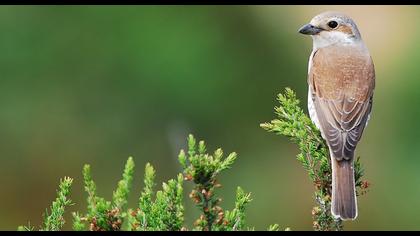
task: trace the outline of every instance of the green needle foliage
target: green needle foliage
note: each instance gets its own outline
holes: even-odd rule
[[[134,172],[134,162],[131,156],[125,166],[122,180],[119,181],[116,191],[114,191],[112,201],[108,201],[103,198],[96,195],[96,186],[91,176],[90,167],[89,165],[85,165],[83,169],[83,175],[85,187],[85,191],[88,193],[87,204],[87,214],[81,217],[79,213],[73,213],[74,222],[73,225],[73,229],[78,231],[88,229],[92,231],[116,231],[121,230],[121,227],[126,216],[125,209],[127,202],[128,194],[130,190]]]
[[[138,201],[138,205],[135,209],[127,208],[127,201],[130,191],[134,175],[134,162],[132,157],[128,158],[121,178],[110,202],[96,194],[96,185],[92,178],[90,165],[84,165],[83,172],[84,188],[87,194],[87,210],[85,214],[73,211],[73,230],[78,231],[186,231],[189,229],[184,225],[183,184],[184,180],[193,181],[195,185],[189,196],[193,199],[201,214],[192,227],[192,231],[227,231],[254,230],[246,226],[245,217],[246,206],[252,201],[250,193],[246,193],[239,187],[237,188],[235,206],[231,211],[224,211],[220,205],[222,199],[215,194],[215,189],[222,187],[217,178],[221,171],[231,168],[238,155],[234,152],[224,157],[222,149],[218,149],[212,154],[207,153],[204,141],[200,141],[197,146],[195,138],[189,134],[187,155],[182,149],[179,155],[179,161],[183,169],[183,173],[179,173],[176,178],[162,183],[162,189],[155,192],[155,183],[156,171],[150,163],[146,163],[144,175],[144,186]],[[72,179],[66,177],[60,184],[57,200],[52,205],[50,214],[45,217],[43,226],[40,230],[60,230],[64,223],[64,207],[70,205],[71,201],[68,198]],[[29,226],[19,226],[17,230],[31,230],[35,228]],[[279,230],[279,225],[271,225],[268,230]]]
[[[331,203],[331,185],[332,181],[331,172],[330,161],[328,153],[328,148],[319,131],[308,116],[304,113],[303,109],[299,106],[300,102],[297,98],[293,90],[286,88],[284,94],[279,94],[277,99],[281,106],[275,107],[275,114],[279,117],[270,122],[259,125],[264,129],[279,135],[283,135],[290,138],[290,140],[298,145],[300,152],[297,156],[297,159],[308,173],[309,176],[315,187],[315,199],[318,205],[314,207],[312,211],[313,219],[313,226],[315,230],[343,230],[343,223],[339,220],[335,220],[330,211]],[[357,193],[359,195],[364,194],[368,186],[368,182],[362,180],[363,172],[360,162],[358,157],[355,162],[355,178]]]
[[[145,170],[144,183],[145,185],[140,197],[139,200],[138,208],[134,210],[129,209],[129,230],[136,231],[178,231],[182,229],[182,225],[184,221],[184,208],[182,204],[183,188],[182,189],[183,179],[180,173],[175,181],[172,179],[167,182],[162,184],[162,189],[154,194],[153,189],[154,186],[155,172],[154,168],[147,162]],[[153,200],[154,195],[155,195],[155,199]]]
[[[44,225],[42,230],[49,231],[56,231],[60,230],[63,226],[65,222],[64,217],[63,218],[65,211],[65,207],[71,205],[71,200],[68,198],[70,193],[70,189],[72,184],[73,179],[69,178],[70,177],[66,177],[62,180],[60,180],[59,190],[58,191],[56,200],[52,203],[51,210],[51,214],[48,214],[48,210],[46,210],[46,216],[44,221]]]
[[[87,199],[86,213],[73,212],[73,230],[78,231],[215,231],[251,231],[255,228],[246,225],[246,207],[252,201],[251,194],[244,191],[241,187],[237,186],[235,204],[232,210],[224,210],[220,205],[222,198],[216,194],[216,190],[222,186],[218,181],[219,173],[231,168],[237,158],[237,154],[233,152],[225,156],[221,148],[216,149],[212,154],[208,153],[204,141],[197,142],[193,135],[189,135],[187,139],[187,151],[181,150],[178,156],[179,162],[183,169],[176,178],[162,183],[161,190],[155,191],[155,185],[156,171],[150,163],[146,164],[144,174],[144,185],[135,208],[127,208],[129,194],[133,180],[135,164],[132,157],[128,158],[123,171],[122,177],[113,193],[111,201],[97,195],[95,182],[92,177],[90,165],[84,165],[82,173]],[[315,197],[319,205],[313,208],[314,226],[315,230],[342,230],[342,223],[334,220],[330,214],[330,197],[331,176],[326,147],[318,131],[299,106],[299,102],[292,90],[286,89],[285,95],[280,94],[278,98],[280,106],[275,108],[279,119],[260,125],[269,131],[288,136],[297,143],[301,151],[297,158],[308,172],[316,188]],[[46,212],[41,230],[49,231],[61,230],[65,222],[63,217],[65,208],[71,204],[69,197],[72,179],[67,177],[60,181],[58,196],[50,208],[51,213]],[[187,227],[184,222],[183,185],[184,181],[190,181],[194,184],[189,196],[201,214],[191,227]],[[358,158],[355,167],[356,183],[359,193],[363,194],[368,186],[367,182],[361,180],[363,172]],[[267,231],[280,231],[279,224],[275,224],[268,226]],[[17,230],[35,230],[29,223],[28,226],[19,226]],[[285,231],[292,230],[286,227]]]
[[[194,182],[195,185],[189,196],[200,210],[201,214],[194,224],[194,230],[211,231],[230,231],[245,230],[245,209],[247,204],[252,200],[250,194],[246,194],[239,186],[237,190],[235,208],[231,211],[224,211],[220,205],[221,199],[215,193],[215,189],[222,186],[217,181],[218,174],[222,171],[230,168],[238,156],[235,152],[231,153],[224,159],[222,148],[217,149],[213,155],[206,153],[206,146],[204,141],[200,141],[197,146],[195,138],[191,135],[188,136],[188,155],[182,149],[178,157],[181,165],[184,169],[183,173],[185,180]]]
[[[70,189],[73,181],[74,180],[68,177],[63,178],[65,179],[60,180],[59,188],[57,192],[57,198],[52,204],[50,208],[51,213],[49,214],[47,208],[46,211],[42,227],[40,227],[39,231],[57,231],[61,230],[65,222],[64,218],[65,208],[73,203],[69,200]],[[27,226],[19,226],[17,231],[33,231],[35,228],[29,225]]]
[[[113,202],[114,208],[125,210],[125,208],[127,204],[128,195],[130,191],[131,186],[134,174],[134,162],[132,157],[129,157],[125,166],[123,174],[123,179],[118,182],[118,186],[116,191],[113,194]]]
[[[236,195],[235,208],[231,211],[225,211],[225,215],[226,221],[225,230],[232,231],[240,230],[245,229],[245,213],[246,205],[250,202],[252,201],[250,193],[246,193],[239,187],[238,186]]]

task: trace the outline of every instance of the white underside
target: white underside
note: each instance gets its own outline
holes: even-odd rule
[[[321,130],[318,118],[316,112],[312,96],[312,93],[310,87],[308,90],[308,109],[309,115],[312,121],[316,126],[319,130]],[[321,131],[322,136],[324,137],[324,136]]]
[[[314,104],[312,96],[311,88],[309,86],[308,91],[308,109],[309,115],[311,119],[318,129],[321,130],[318,118],[316,113]],[[312,52],[309,59],[308,70],[308,76],[309,74],[313,63],[312,62],[313,56],[316,51],[316,49],[312,51]],[[323,138],[324,138],[324,136],[321,131],[321,133]]]

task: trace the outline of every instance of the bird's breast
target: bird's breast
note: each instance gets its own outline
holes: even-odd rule
[[[319,49],[313,53],[309,73],[309,83],[318,96],[328,99],[340,99],[344,97],[357,100],[364,101],[366,100],[374,78],[373,64],[368,52],[363,47],[341,46],[330,46]]]

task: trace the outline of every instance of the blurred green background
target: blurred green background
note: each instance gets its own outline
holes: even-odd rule
[[[127,157],[132,155],[136,163],[136,177],[130,199],[130,208],[135,206],[141,189],[144,164],[149,161],[156,167],[158,184],[174,177],[180,170],[177,160],[178,149],[185,148],[186,136],[192,132],[197,138],[206,140],[210,151],[221,146],[226,153],[236,151],[240,155],[233,168],[220,176],[223,187],[218,193],[224,197],[223,208],[232,209],[237,184],[252,193],[254,201],[248,207],[248,224],[262,230],[272,223],[298,230],[312,230],[311,210],[314,203],[312,186],[307,175],[295,158],[299,150],[285,138],[265,132],[258,124],[272,119],[276,95],[288,86],[295,90],[305,106],[307,93],[307,64],[312,45],[311,38],[298,34],[296,29],[324,10],[338,10],[354,17],[375,62],[377,80],[372,118],[357,149],[366,171],[366,178],[372,183],[369,194],[359,197],[359,218],[354,222],[345,222],[346,230],[420,230],[420,135],[420,104],[420,67],[420,7],[414,6],[0,6],[0,187],[0,230],[13,230],[20,224],[40,225],[44,210],[54,198],[59,179],[66,175],[75,178],[72,197],[76,204],[68,209],[66,230],[71,228],[71,211],[84,210],[86,196],[82,185],[81,172],[83,164],[90,163],[99,194],[110,198],[120,176]],[[191,223],[199,214],[187,197],[186,222]]]

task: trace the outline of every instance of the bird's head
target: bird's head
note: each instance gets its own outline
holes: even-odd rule
[[[329,11],[320,14],[314,17],[308,24],[304,25],[300,28],[298,32],[302,34],[311,35],[313,39],[314,47],[319,48],[338,43],[353,43],[361,40],[361,36],[357,27],[353,20],[349,17],[341,13],[337,12],[333,12]]]

